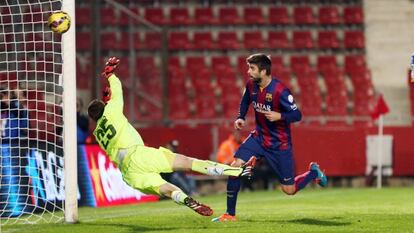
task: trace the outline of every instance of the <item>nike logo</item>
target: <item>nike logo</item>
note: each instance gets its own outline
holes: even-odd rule
[[[214,170],[216,174],[221,175],[223,173],[223,169],[220,169],[216,167],[215,166]]]
[[[288,181],[292,179],[293,178],[285,178],[282,180],[287,181]]]
[[[252,95],[256,95],[258,93],[252,93]]]
[[[207,173],[210,175],[222,175],[224,170],[223,168],[219,167],[207,167]]]

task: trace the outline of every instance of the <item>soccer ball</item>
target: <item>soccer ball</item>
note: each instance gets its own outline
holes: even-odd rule
[[[71,19],[69,15],[66,12],[62,11],[57,11],[50,15],[48,19],[48,25],[53,32],[61,34],[64,33],[69,30],[71,23]]]

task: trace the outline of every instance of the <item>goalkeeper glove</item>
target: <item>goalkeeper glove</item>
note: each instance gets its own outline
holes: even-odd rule
[[[119,65],[121,60],[116,57],[112,57],[110,58],[109,58],[105,65],[104,71],[102,72],[102,76],[106,78],[109,78],[115,71]]]

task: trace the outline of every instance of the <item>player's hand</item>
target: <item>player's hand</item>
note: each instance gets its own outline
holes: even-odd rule
[[[112,57],[110,58],[109,58],[105,65],[104,72],[103,70],[102,76],[106,78],[109,78],[115,71],[119,65],[120,63],[120,59],[116,57]]]
[[[241,130],[245,125],[245,120],[238,118],[240,119],[238,119],[234,122],[234,126],[236,130]]]
[[[264,113],[265,117],[270,121],[272,122],[277,121],[281,119],[281,113],[273,111],[267,111],[265,112]]]

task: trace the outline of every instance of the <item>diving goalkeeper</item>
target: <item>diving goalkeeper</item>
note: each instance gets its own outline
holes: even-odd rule
[[[174,171],[193,171],[210,175],[243,176],[250,177],[255,163],[255,155],[242,167],[233,167],[209,161],[200,160],[185,156],[181,154],[174,153],[167,149],[162,147],[157,149],[145,146],[141,137],[134,127],[129,123],[123,112],[123,101],[122,86],[120,81],[114,73],[120,62],[119,58],[113,57],[107,61],[102,77],[109,79],[109,89],[104,96],[103,100],[94,100],[89,104],[88,111],[89,117],[96,121],[96,127],[93,133],[100,146],[114,163],[118,166],[126,183],[132,187],[144,193],[160,195],[173,199],[176,203],[185,205],[201,215],[206,216],[212,216],[213,210],[208,206],[200,203],[188,196],[180,189],[174,185],[169,183],[161,178],[160,173],[170,173]]]

